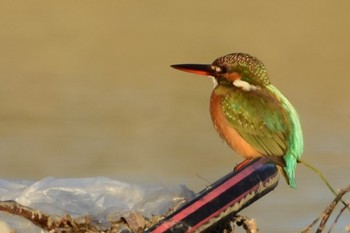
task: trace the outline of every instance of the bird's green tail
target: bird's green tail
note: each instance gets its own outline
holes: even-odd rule
[[[297,159],[292,155],[288,154],[284,156],[285,163],[286,163],[283,169],[287,177],[287,181],[290,187],[294,189],[296,188],[295,173],[296,168],[297,164]]]

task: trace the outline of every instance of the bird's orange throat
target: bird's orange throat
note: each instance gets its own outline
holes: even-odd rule
[[[217,94],[213,91],[210,101],[210,110],[211,116],[214,126],[216,130],[219,134],[227,143],[232,149],[245,158],[253,158],[262,157],[262,155],[243,139],[235,129],[231,127],[224,114],[222,106],[222,96]]]

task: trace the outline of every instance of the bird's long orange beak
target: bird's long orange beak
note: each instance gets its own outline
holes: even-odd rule
[[[174,64],[176,65],[171,65],[171,67],[179,70],[187,72],[201,75],[212,76],[214,75],[214,71],[211,65],[209,64]]]

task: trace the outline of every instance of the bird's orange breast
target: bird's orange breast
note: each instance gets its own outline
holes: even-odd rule
[[[210,111],[212,120],[215,128],[219,134],[227,143],[230,147],[243,157],[248,158],[255,158],[263,156],[243,139],[237,131],[231,126],[227,120],[223,111],[222,104],[222,96],[218,95],[213,92],[210,101]]]

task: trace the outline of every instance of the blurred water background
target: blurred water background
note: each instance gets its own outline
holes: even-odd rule
[[[0,177],[4,179],[38,180],[48,176],[61,177],[82,177],[105,176],[131,183],[176,185],[184,184],[197,192],[228,172],[241,160],[222,141],[213,129],[208,110],[212,83],[207,78],[179,72],[170,68],[171,63],[210,63],[217,57],[234,52],[247,52],[259,58],[266,64],[272,82],[289,98],[301,116],[305,139],[305,151],[303,158],[322,170],[337,189],[350,184],[350,107],[350,74],[349,67],[350,41],[350,1],[331,2],[314,0],[295,2],[267,1],[242,2],[234,1],[145,1],[1,1],[0,9]],[[276,190],[243,212],[256,219],[262,232],[296,232],[311,222],[334,197],[315,174],[301,165],[297,171],[297,190],[291,190],[282,179]],[[350,223],[348,212],[338,225],[338,232],[344,232],[344,225]]]

